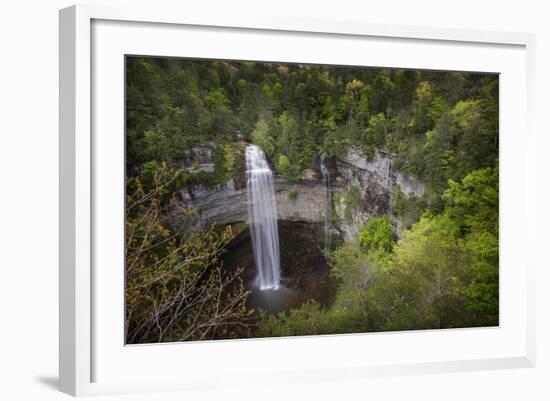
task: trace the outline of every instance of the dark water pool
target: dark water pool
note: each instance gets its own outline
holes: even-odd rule
[[[256,273],[251,241],[248,231],[242,232],[234,243],[221,258],[226,269],[244,268],[243,279],[251,293],[248,299],[248,306],[255,309],[262,309],[272,314],[298,306],[310,299],[314,300],[325,306],[333,302],[335,289],[334,284],[329,274],[329,268],[322,251],[324,236],[322,224],[279,221],[278,225],[281,257],[281,287],[277,290],[260,291],[254,284]]]

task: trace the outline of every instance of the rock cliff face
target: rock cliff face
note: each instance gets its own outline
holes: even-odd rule
[[[201,184],[185,187],[181,189],[180,194],[184,204],[193,207],[197,210],[198,224],[201,226],[211,222],[216,222],[222,224],[229,224],[239,222],[247,221],[247,198],[246,189],[236,189],[235,180],[231,179],[223,185],[213,185],[215,186]]]
[[[308,222],[308,223],[323,222],[326,213],[325,198],[326,190],[319,178],[307,180],[301,180],[298,184],[289,183],[280,177],[276,177],[275,186],[278,219],[282,220]]]
[[[407,175],[393,169],[392,164],[393,155],[385,152],[379,152],[374,156],[373,160],[369,160],[358,148],[350,148],[346,155],[337,159],[337,170],[342,175],[349,175],[349,168],[353,172],[362,174],[366,178],[377,183],[386,190],[393,190],[397,184],[405,195],[409,196],[413,195],[419,197],[423,195],[425,191],[424,185],[413,177]]]
[[[191,149],[187,153],[187,155],[180,165],[185,171],[194,173],[199,172],[214,172],[214,167],[213,156],[215,148],[215,144],[211,143],[206,143],[202,144],[197,144],[191,147]]]
[[[350,148],[346,155],[336,159],[336,176],[335,189],[340,196],[335,197],[334,207],[337,217],[335,225],[341,232],[345,239],[350,239],[359,233],[362,227],[370,217],[391,214],[391,199],[395,189],[398,185],[405,197],[415,196],[420,197],[425,191],[424,185],[415,179],[392,169],[392,155],[379,151],[371,161],[358,148]]]
[[[237,188],[235,181],[232,179],[222,185],[208,186],[200,184],[189,187],[182,188],[180,194],[184,204],[197,208],[198,216],[198,222],[200,226],[212,222],[223,224],[230,224],[238,222],[246,222],[248,214],[246,188]],[[294,184],[276,176],[275,181],[276,200],[278,219],[290,221],[315,223],[324,221],[325,211],[325,189],[320,180],[302,182]]]
[[[329,167],[331,179],[333,205],[332,218],[332,229],[347,239],[352,238],[371,217],[390,213],[392,193],[398,184],[405,196],[421,196],[424,192],[424,186],[416,180],[392,169],[392,156],[380,152],[370,161],[360,150],[352,148],[342,157],[336,159]],[[185,187],[180,190],[181,199],[184,204],[196,207],[198,214],[197,223],[200,227],[213,222],[228,224],[247,221],[248,214],[246,188],[241,177],[235,177],[220,185],[209,185],[199,184]],[[322,181],[319,171],[306,170],[298,183],[292,183],[275,174],[275,187],[278,218],[285,221],[315,223],[324,223],[326,212],[326,189]],[[196,156],[194,160],[186,161],[185,165],[193,165],[194,171],[207,171],[212,169],[212,149],[207,145],[203,144],[190,154]]]

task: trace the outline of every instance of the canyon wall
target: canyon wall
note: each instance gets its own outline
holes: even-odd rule
[[[391,200],[397,185],[405,197],[420,196],[425,192],[424,185],[414,178],[392,169],[392,156],[379,151],[371,161],[358,149],[351,147],[344,156],[335,159],[327,166],[330,172],[332,189],[332,230],[348,239],[358,234],[362,226],[366,224],[370,217],[391,214]],[[197,211],[196,225],[201,226],[214,222],[221,224],[230,224],[247,221],[248,212],[246,187],[244,177],[232,177],[226,183],[214,185],[198,184],[184,186],[180,191],[180,198],[183,204],[194,207]],[[293,222],[324,223],[326,210],[325,201],[326,190],[319,170],[306,170],[298,182],[290,182],[275,173],[275,185],[278,219]],[[211,171],[213,167],[211,144],[200,144],[190,154],[195,158],[181,165],[190,172],[199,171]]]

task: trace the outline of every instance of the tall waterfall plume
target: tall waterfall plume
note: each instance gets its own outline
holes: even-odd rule
[[[331,245],[330,221],[331,213],[331,195],[330,178],[330,174],[328,168],[326,167],[324,154],[321,154],[320,159],[320,169],[322,176],[323,184],[325,188],[325,216],[324,239],[324,246],[325,250],[329,250]]]
[[[247,194],[248,200],[248,211],[253,250],[257,273],[256,283],[261,290],[277,290],[280,285],[280,263],[279,240],[277,222],[277,214],[273,178],[273,174],[266,160],[264,152],[257,145],[248,145],[245,152],[246,159]]]

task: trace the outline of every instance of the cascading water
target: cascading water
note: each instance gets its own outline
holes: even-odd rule
[[[330,250],[331,240],[330,225],[331,203],[331,195],[330,178],[330,174],[325,164],[325,159],[324,154],[321,154],[320,159],[320,169],[322,176],[323,183],[325,188],[325,223],[324,232],[325,240],[324,244],[325,250]]]
[[[272,172],[266,160],[264,152],[258,147],[250,144],[246,149],[246,165],[248,208],[249,221],[255,262],[257,270],[256,282],[261,290],[277,290],[280,285],[280,264],[279,241],[277,222],[277,214]]]
[[[390,183],[391,164],[391,160],[389,159],[385,159],[384,164],[384,178],[386,182],[387,185],[391,184]]]

